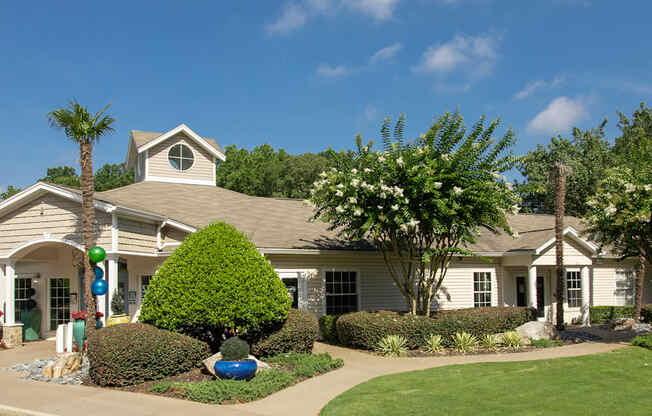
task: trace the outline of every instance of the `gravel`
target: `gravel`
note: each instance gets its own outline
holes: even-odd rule
[[[20,364],[5,368],[5,370],[23,373],[25,379],[29,379],[39,381],[60,384],[65,384],[78,385],[82,384],[82,380],[88,375],[89,367],[88,357],[84,356],[80,370],[60,378],[53,378],[43,377],[43,369],[50,363],[56,360],[56,358],[50,358],[38,359],[31,362]]]

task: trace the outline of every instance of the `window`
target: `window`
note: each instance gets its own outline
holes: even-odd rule
[[[474,307],[482,307],[491,306],[491,272],[474,272]]]
[[[191,168],[194,162],[194,155],[191,149],[187,146],[183,144],[177,144],[172,146],[168,154],[169,161],[172,166],[173,167],[178,170],[183,171],[187,170]]]
[[[615,304],[618,306],[633,305],[634,301],[635,287],[634,283],[635,279],[635,275],[633,270],[616,270],[616,277]]]
[[[147,288],[150,283],[152,276],[150,275],[145,275],[141,276],[141,302],[144,300]]]
[[[50,324],[50,330],[56,330],[59,324],[64,324],[70,322],[70,279],[64,278],[58,278],[54,279],[50,279],[50,318],[49,316]]]
[[[357,272],[347,271],[326,271],[326,312],[328,315],[335,314],[340,314],[357,311],[358,301],[356,276]]]
[[[34,289],[32,289],[32,278],[15,278],[15,316],[17,320],[20,320],[20,311],[27,309],[29,309],[28,305],[30,300],[34,294]]]
[[[567,289],[568,307],[581,307],[582,300],[581,276],[579,271],[566,271],[567,285]]]

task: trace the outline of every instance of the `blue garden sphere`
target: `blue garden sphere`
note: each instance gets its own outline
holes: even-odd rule
[[[103,279],[104,275],[104,274],[103,270],[99,267],[95,266],[97,267],[94,267],[94,271],[95,279]]]
[[[95,279],[91,285],[91,290],[93,294],[94,295],[99,296],[104,295],[107,293],[108,289],[108,285],[106,281],[102,279]]]

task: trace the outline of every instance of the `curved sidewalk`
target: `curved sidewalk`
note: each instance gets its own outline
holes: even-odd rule
[[[455,364],[490,362],[535,360],[577,356],[605,352],[624,347],[628,344],[585,343],[521,353],[446,357],[389,359],[349,349],[318,343],[314,347],[316,353],[327,352],[346,361],[344,367],[330,373],[310,379],[259,401],[247,404],[218,406],[112,389],[105,389],[83,386],[66,386],[22,379],[14,372],[0,370],[0,415],[41,415],[45,414],[64,415],[90,411],[94,416],[165,415],[191,414],[196,415],[245,416],[265,415],[296,416],[316,415],[332,398],[358,384],[377,376],[401,372]],[[0,351],[0,367],[52,356],[54,343],[43,342],[14,350]]]
[[[315,344],[314,353],[326,352],[345,361],[344,367],[332,372],[303,382],[259,401],[235,406],[235,408],[242,409],[260,415],[276,415],[295,416],[318,415],[320,410],[333,398],[354,386],[377,376],[449,365],[488,362],[526,361],[578,356],[606,352],[626,347],[630,344],[590,342],[518,353],[506,353],[460,356],[394,359],[379,357],[371,354],[320,343]]]

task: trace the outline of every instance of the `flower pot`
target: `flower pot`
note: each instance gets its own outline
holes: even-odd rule
[[[108,318],[106,325],[107,327],[113,325],[130,323],[131,320],[129,316],[125,314],[116,314]]]
[[[254,377],[257,369],[257,364],[255,360],[247,359],[249,360],[237,361],[216,361],[214,367],[216,376],[222,379],[245,380],[249,380]]]
[[[103,326],[103,324],[100,318],[97,318],[96,323],[96,329],[101,329]]]
[[[74,319],[73,326],[73,337],[77,346],[79,351],[83,351],[83,344],[85,337],[85,325],[86,323],[84,319]]]

